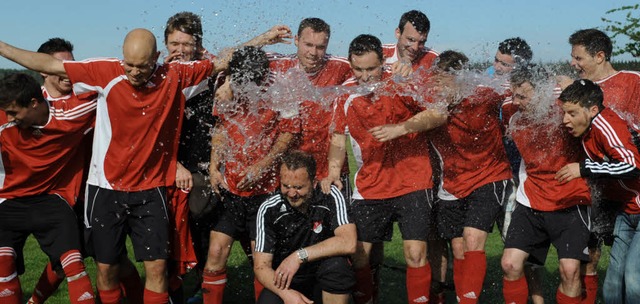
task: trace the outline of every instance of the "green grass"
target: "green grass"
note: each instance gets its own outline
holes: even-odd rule
[[[398,229],[395,228],[393,242],[385,244],[385,260],[382,272],[381,283],[380,303],[407,303],[405,289],[404,262],[401,239]],[[252,271],[243,252],[238,244],[234,244],[228,267],[228,283],[225,295],[225,303],[253,303],[253,288]],[[502,272],[500,266],[500,261],[503,245],[498,233],[494,232],[489,238],[487,245],[487,274],[480,303],[502,303]],[[25,295],[25,301],[31,293],[41,271],[46,263],[46,257],[40,250],[37,243],[33,238],[28,238],[25,249],[25,255],[26,273],[20,277]],[[544,283],[545,287],[545,299],[547,303],[555,303],[555,292],[559,282],[559,276],[557,268],[557,256],[555,251],[552,247],[546,262]],[[66,283],[63,283],[56,293],[51,297],[47,303],[68,303],[68,297]],[[608,259],[609,248],[604,248],[599,268],[600,284],[604,278]],[[95,268],[92,258],[85,261],[91,278],[95,285]],[[193,278],[186,278],[186,291],[193,290]],[[455,303],[455,297],[452,292],[448,292],[449,303]],[[145,275],[142,266],[139,262],[137,265],[141,275]]]

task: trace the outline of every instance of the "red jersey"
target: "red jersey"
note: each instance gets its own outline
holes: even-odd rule
[[[72,158],[74,161],[68,164],[65,169],[65,177],[60,179],[60,181],[53,192],[60,194],[73,206],[84,191],[91,155],[91,147],[93,139],[93,130],[91,130],[77,146],[75,154]],[[72,94],[55,98],[50,96],[46,88],[42,85],[42,92],[44,97],[48,100],[50,104],[54,105],[58,103],[77,103],[80,101],[72,101],[78,98],[76,95]],[[91,100],[96,99],[97,94],[93,93],[82,97]]]
[[[302,126],[300,142],[298,149],[312,155],[316,161],[317,165],[316,179],[320,180],[328,176],[328,154],[330,143],[330,131],[331,119],[334,106],[333,104],[337,96],[327,96],[327,92],[321,92],[323,100],[305,100],[301,102],[299,112]],[[325,87],[341,85],[352,76],[350,64],[346,58],[327,55],[325,58],[325,63],[322,69],[314,73],[307,73],[308,79],[314,87]],[[299,61],[296,55],[285,56],[277,54],[270,54],[270,70],[277,73],[284,73],[293,68],[299,68]]]
[[[593,119],[590,127],[582,137],[582,144],[588,157],[581,165],[581,176],[589,178],[604,178],[603,198],[616,202],[624,203],[624,212],[631,214],[640,214],[640,155],[637,144],[638,136],[637,130],[629,126],[627,122],[609,108],[605,108]]]
[[[620,115],[625,120],[640,127],[640,73],[633,71],[620,71],[610,76],[596,82],[602,88],[604,95],[604,105],[610,108]]]
[[[275,191],[279,183],[279,172],[275,163],[271,165],[251,190],[241,191],[237,188],[237,184],[243,179],[239,175],[248,167],[263,159],[269,152],[280,134],[286,132],[294,134],[300,133],[300,125],[298,120],[282,118],[278,113],[258,104],[258,109],[238,108],[233,111],[221,112],[218,103],[213,113],[219,117],[226,136],[224,163],[224,176],[229,188],[230,192],[236,195],[245,197],[271,193]]]
[[[185,101],[207,89],[207,77],[211,75],[214,67],[210,61],[176,62],[158,66],[146,84],[141,88],[133,87],[128,81],[121,61],[117,59],[96,59],[81,61],[65,61],[64,65],[76,95],[95,90],[98,94],[98,105],[91,166],[87,183],[104,188],[125,191],[139,191],[157,187],[173,185],[175,181],[176,159]]]
[[[413,61],[412,66],[414,72],[419,68],[422,67],[426,70],[430,69],[433,65],[435,61],[439,54],[433,50],[427,47],[424,47],[421,55],[420,55]],[[394,63],[399,60],[399,56],[397,48],[397,44],[383,44],[383,55],[385,58],[385,64],[390,65]]]
[[[429,148],[427,135],[423,132],[409,134],[384,143],[377,140],[367,131],[376,126],[399,123],[406,121],[425,108],[411,97],[399,95],[388,86],[383,88],[383,92],[375,91],[366,95],[358,94],[353,94],[339,98],[335,114],[336,133],[349,134],[354,154],[358,168],[354,178],[353,199],[384,199],[397,197],[414,191],[427,189],[432,187],[432,170],[429,158]],[[383,78],[389,78],[390,74],[385,74]]]
[[[1,153],[0,174],[0,202],[9,199],[49,193],[56,193],[68,200],[70,204],[75,203],[70,196],[69,183],[74,177],[78,167],[75,158],[76,149],[83,140],[85,136],[93,127],[95,121],[96,99],[89,99],[69,98],[69,99],[49,104],[49,119],[44,126],[37,126],[27,129],[21,129],[12,122],[8,122],[5,115],[0,116],[0,149]]]
[[[466,197],[474,190],[486,184],[512,178],[510,165],[506,155],[502,139],[501,123],[499,118],[501,105],[503,97],[492,89],[487,87],[478,87],[473,95],[464,99],[458,104],[450,108],[448,119],[446,124],[436,129],[431,137],[433,143],[442,161],[442,175],[438,197],[444,200],[454,200]]]
[[[579,146],[579,140],[571,136],[562,126],[562,112],[558,105],[554,105],[549,111],[548,119],[544,121],[533,121],[527,117],[526,113],[518,112],[510,120],[509,127],[510,133],[522,157],[522,161],[519,174],[520,184],[517,189],[516,200],[520,203],[533,209],[541,211],[553,211],[567,208],[576,205],[590,205],[590,190],[587,185],[585,179],[575,179],[565,183],[559,183],[555,178],[556,172],[569,163],[576,163],[586,158]]]

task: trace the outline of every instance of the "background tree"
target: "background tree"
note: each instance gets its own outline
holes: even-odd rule
[[[617,21],[602,17],[602,21],[606,23],[604,30],[610,33],[612,40],[614,40],[614,50],[613,55],[618,55],[628,53],[635,57],[640,57],[640,18],[638,17],[640,10],[639,11],[640,4],[636,4],[634,5],[624,6],[607,11],[605,14],[610,15],[616,15],[619,13],[625,13],[625,21]],[[615,45],[616,38],[623,38],[624,40],[628,39],[629,41],[622,47]]]

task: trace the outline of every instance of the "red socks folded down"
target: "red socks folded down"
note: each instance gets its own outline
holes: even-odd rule
[[[525,276],[523,276],[518,279],[514,281],[503,279],[503,293],[504,299],[506,304],[526,304],[528,300],[528,287]]]
[[[224,290],[226,285],[227,279],[226,269],[221,269],[223,270],[213,272],[204,270],[203,275],[203,280],[202,284],[203,298],[204,303],[213,304],[221,304],[223,299]]]

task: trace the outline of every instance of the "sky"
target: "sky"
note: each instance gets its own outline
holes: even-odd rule
[[[534,51],[534,61],[551,62],[570,60],[570,47],[566,39],[578,29],[597,27],[603,29],[606,24],[600,19],[605,16],[617,20],[624,20],[623,14],[605,14],[608,10],[637,3],[633,1],[604,0],[539,0],[535,1],[501,0],[465,1],[461,0],[435,1],[374,0],[364,1],[312,0],[280,1],[208,0],[101,0],[73,0],[51,1],[22,0],[18,1],[4,1],[0,10],[0,40],[24,49],[35,50],[46,40],[53,37],[62,37],[74,43],[76,60],[98,57],[121,57],[122,40],[129,30],[140,27],[150,29],[159,40],[162,51],[164,25],[170,16],[181,11],[190,11],[202,16],[204,32],[204,46],[214,53],[225,47],[233,46],[245,41],[277,24],[287,24],[295,32],[300,21],[306,17],[320,17],[333,27],[328,53],[346,57],[349,42],[360,33],[374,34],[385,43],[397,42],[394,31],[403,12],[413,9],[422,10],[431,21],[431,29],[426,45],[440,52],[450,48],[463,52],[474,61],[485,61],[493,59],[498,43],[507,38],[519,36],[528,41]],[[292,45],[266,46],[267,51],[294,53],[296,47]],[[0,59],[0,68],[21,68],[5,59]],[[630,60],[631,55],[616,56],[613,60]]]

